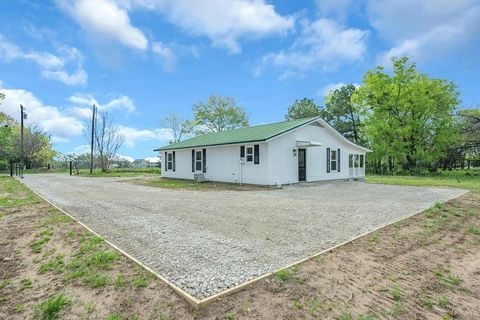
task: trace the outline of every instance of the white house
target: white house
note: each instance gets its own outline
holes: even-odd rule
[[[268,185],[287,184],[305,181],[310,182],[328,180],[363,179],[365,174],[365,155],[369,150],[350,141],[344,137],[320,117],[292,121],[261,125],[221,132],[206,134],[160,148],[155,150],[163,153],[162,176],[169,178],[192,179],[197,178],[213,181]]]

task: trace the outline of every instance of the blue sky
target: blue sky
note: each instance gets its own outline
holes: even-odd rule
[[[19,103],[26,106],[30,124],[35,123],[52,135],[56,150],[63,152],[81,152],[85,147],[86,141],[82,134],[84,123],[90,113],[91,104],[95,103],[112,114],[127,140],[119,153],[135,158],[156,156],[152,150],[167,143],[171,133],[161,125],[162,118],[173,111],[190,118],[193,103],[206,100],[211,93],[236,97],[239,105],[246,108],[252,125],[282,120],[290,103],[304,97],[312,98],[322,105],[325,92],[346,83],[361,84],[363,73],[377,65],[389,66],[389,57],[409,54],[415,61],[420,71],[434,77],[446,78],[455,82],[461,91],[462,107],[480,106],[480,2],[476,1],[247,1],[180,1],[172,2],[141,0],[98,1],[0,1],[0,89],[7,96],[0,110],[18,118]]]

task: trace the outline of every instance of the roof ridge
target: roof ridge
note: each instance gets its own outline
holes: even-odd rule
[[[228,144],[241,143],[259,141],[265,141],[280,134],[287,132],[314,120],[320,117],[310,117],[308,118],[296,119],[294,120],[270,123],[233,129],[224,131],[208,133],[197,136],[175,143],[153,150],[156,151],[204,146],[223,145]]]

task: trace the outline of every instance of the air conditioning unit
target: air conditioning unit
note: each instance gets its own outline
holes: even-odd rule
[[[197,182],[203,182],[207,181],[205,179],[205,175],[202,173],[197,173],[195,174],[194,175],[194,181]]]

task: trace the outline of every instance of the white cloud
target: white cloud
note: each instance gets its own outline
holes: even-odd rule
[[[117,161],[127,161],[131,163],[134,162],[135,159],[132,157],[124,155],[117,155],[116,158]]]
[[[86,83],[88,78],[87,73],[82,69],[78,69],[73,73],[69,74],[64,70],[53,71],[49,70],[43,70],[41,74],[44,78],[57,80],[62,82],[68,85],[77,85]]]
[[[21,89],[16,89],[0,88],[5,95],[5,99],[2,103],[1,107],[2,111],[13,117],[14,119],[19,120],[19,105],[22,104],[26,109],[27,116],[26,125],[34,123],[51,135],[54,142],[64,142],[75,136],[80,136],[83,131],[83,124],[74,117],[65,115],[58,107],[46,105],[31,92]]]
[[[331,83],[325,86],[318,91],[317,94],[323,97],[327,96],[329,93],[342,87],[347,85],[346,83],[340,82],[338,83]],[[358,83],[353,83],[353,84],[357,89],[360,85]]]
[[[91,147],[89,144],[84,144],[82,145],[81,145],[74,147],[72,152],[69,153],[74,153],[81,154],[90,153]]]
[[[327,19],[320,19],[313,22],[303,20],[301,33],[289,49],[274,53],[270,53],[264,56],[262,60],[262,64],[271,64],[278,67],[293,69],[299,71],[306,71],[312,68],[320,68],[329,69],[334,68],[343,63],[350,63],[355,61],[362,60],[366,50],[366,39],[368,35],[367,31],[354,28],[347,28],[339,24],[335,21]]]
[[[317,12],[320,17],[325,18],[331,17],[341,21],[346,21],[348,14],[356,4],[353,0],[314,0],[317,7]]]
[[[83,94],[77,93],[68,99],[72,104],[77,105],[68,110],[71,112],[82,118],[91,118],[91,109],[94,103],[99,111],[105,111],[122,110],[125,112],[130,113],[135,110],[135,105],[133,100],[127,96],[123,95],[117,97],[104,104],[99,102],[92,94]]]
[[[387,3],[376,1],[367,2],[367,11],[370,22],[378,31],[380,35],[392,43],[393,47],[380,55],[377,62],[390,67],[390,58],[404,55],[413,56],[416,61],[435,60],[441,61],[449,56],[453,56],[457,59],[473,58],[478,60],[478,52],[480,48],[480,4],[474,1],[442,1],[438,2],[420,1],[408,1]]]
[[[162,142],[166,142],[172,140],[173,136],[170,130],[166,128],[161,128],[153,130],[142,129],[138,129],[130,127],[119,125],[118,129],[121,134],[125,136],[125,145],[129,147],[133,147],[137,140],[150,140],[154,139]]]
[[[84,0],[68,1],[60,0],[56,2],[60,8],[69,15],[96,41],[103,41],[107,40],[115,41],[134,49],[145,50],[148,46],[148,40],[142,31],[132,25],[126,9],[122,8],[115,2],[111,0],[95,1]]]
[[[88,78],[87,74],[83,68],[83,56],[78,49],[72,47],[58,46],[57,49],[60,55],[55,55],[47,52],[29,51],[23,50],[15,44],[8,41],[0,34],[0,58],[6,62],[11,62],[15,60],[22,60],[34,63],[35,64],[42,68],[41,74],[44,78],[56,80],[64,83],[68,85],[78,85],[85,84]],[[74,71],[70,74],[66,69],[67,66],[73,67]]]
[[[160,160],[160,157],[148,157],[143,160],[146,160],[148,162],[152,163],[156,163],[160,162],[161,158]]]
[[[167,71],[173,71],[175,68],[177,62],[177,58],[173,50],[168,46],[160,42],[154,42],[152,45],[152,50],[161,60],[162,65],[164,70]]]
[[[152,10],[155,10],[166,16],[170,22],[180,27],[187,32],[196,36],[205,36],[211,39],[214,46],[228,49],[232,53],[240,53],[241,47],[238,41],[241,38],[258,38],[273,34],[284,34],[293,28],[295,20],[293,17],[288,17],[282,16],[276,12],[274,6],[262,0],[230,1],[215,0],[211,1],[155,1],[144,0],[130,2],[130,7],[141,7]]]

